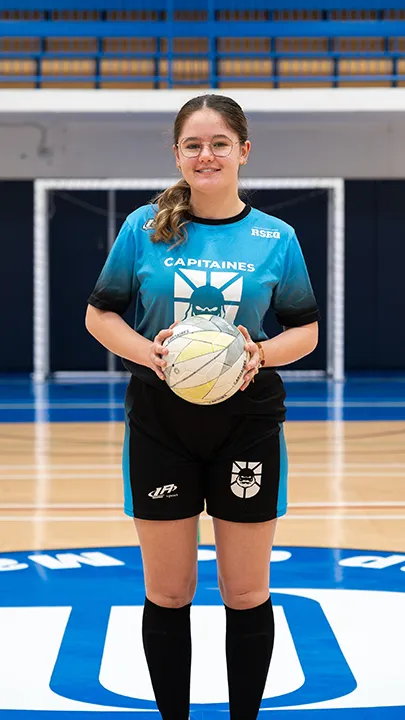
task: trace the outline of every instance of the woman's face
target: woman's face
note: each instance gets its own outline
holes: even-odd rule
[[[245,164],[250,150],[250,141],[241,145],[237,134],[227,126],[219,113],[211,109],[205,108],[196,112],[187,119],[182,128],[177,145],[173,147],[175,155],[177,166],[181,171],[184,178],[193,190],[210,194],[227,188],[232,189],[237,187],[239,166]],[[213,149],[219,153],[231,151],[228,156],[219,156],[214,154]],[[199,150],[197,157],[189,157],[185,156]]]

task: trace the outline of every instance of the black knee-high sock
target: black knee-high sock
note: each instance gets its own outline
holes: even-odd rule
[[[191,653],[190,605],[175,609],[158,606],[145,597],[142,631],[143,644],[157,705],[163,720],[188,720],[189,714],[190,691]]]
[[[270,597],[266,602],[259,606],[249,609],[239,610],[226,607],[226,652],[228,676],[230,715],[231,720],[256,720],[258,713],[266,681],[274,644],[274,618],[272,605]]]

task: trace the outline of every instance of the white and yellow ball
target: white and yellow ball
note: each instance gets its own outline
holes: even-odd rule
[[[183,321],[173,328],[173,335],[163,343],[170,351],[165,357],[167,366],[164,372],[169,387],[180,397],[192,403],[209,405],[219,403],[229,398],[242,386],[245,368],[249,355],[245,349],[246,340],[238,328],[220,317],[212,315],[197,315]]]

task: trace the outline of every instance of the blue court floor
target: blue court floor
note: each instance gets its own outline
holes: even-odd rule
[[[115,540],[112,547],[104,537],[100,545],[85,546],[82,540],[65,545],[19,544],[24,551],[0,552],[0,720],[95,720],[119,720],[133,712],[138,720],[159,718],[140,641],[144,590],[140,549]],[[376,544],[354,545],[368,549],[342,549],[338,547],[297,547],[293,538],[273,550],[271,565],[272,596],[276,625],[275,650],[258,718],[296,718],[304,720],[405,720],[405,553],[377,550],[381,524],[376,526],[371,508],[369,522],[374,523]],[[26,377],[0,377],[0,423],[67,422],[123,422],[123,400],[127,382],[48,382],[37,386]],[[198,557],[199,582],[192,610],[193,664],[191,688],[191,720],[228,720],[225,654],[225,615],[218,587],[215,547],[202,544]],[[302,381],[285,380],[289,421],[405,421],[405,376],[351,377],[339,384],[324,380]],[[401,457],[393,469],[398,505],[402,503]],[[17,527],[21,535],[25,522],[17,523],[19,510],[12,510],[13,517],[3,530]],[[18,464],[21,482],[36,482],[31,466],[25,464],[24,477]],[[11,466],[6,458],[3,480],[6,488]],[[365,472],[372,463],[361,467],[361,482],[371,484]],[[7,447],[7,429],[3,424],[3,447]],[[320,484],[322,472],[318,469],[313,482]],[[59,481],[73,484],[73,474]],[[384,481],[390,475],[383,461]],[[87,476],[79,476],[75,481],[85,484]],[[44,510],[36,519],[48,520]],[[53,549],[33,550],[29,547],[45,547]]]
[[[0,554],[0,638],[0,715],[3,720],[56,720],[93,718],[116,719],[131,711],[140,719],[158,717],[142,649],[141,630],[144,591],[139,547],[103,547],[98,548]],[[276,626],[274,653],[260,711],[260,718],[295,718],[298,711],[302,720],[357,720],[364,717],[376,720],[403,720],[405,713],[404,651],[405,643],[405,559],[382,552],[286,547],[274,550],[272,558],[272,596]],[[191,720],[220,720],[229,718],[224,644],[225,615],[217,584],[216,555],[212,545],[199,548],[199,584],[192,608],[193,653],[191,691]]]
[[[127,382],[123,381],[104,382],[87,380],[63,382],[51,380],[44,384],[33,384],[28,377],[12,376],[0,376],[0,422],[33,422],[37,420],[53,422],[81,421],[88,422],[122,421],[124,417],[123,410],[123,401]],[[364,377],[350,377],[343,383],[335,383],[327,380],[299,381],[286,380],[288,420],[374,420],[405,420],[405,376],[387,376],[378,378]]]

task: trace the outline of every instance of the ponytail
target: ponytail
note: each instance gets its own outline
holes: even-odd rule
[[[187,239],[187,232],[184,226],[188,223],[187,214],[191,213],[190,194],[190,185],[183,179],[173,186],[169,187],[156,197],[154,201],[159,206],[154,221],[154,231],[151,239],[153,243],[162,242],[169,244],[174,239],[174,246],[179,245]]]

